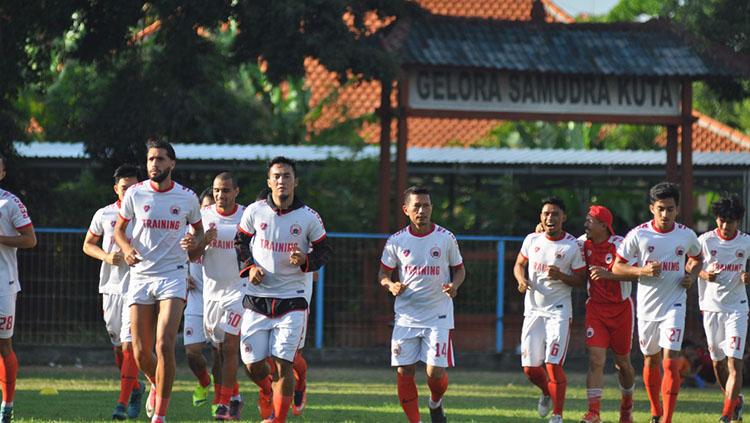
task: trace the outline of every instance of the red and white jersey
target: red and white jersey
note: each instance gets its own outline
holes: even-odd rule
[[[703,234],[699,238],[702,252],[704,259],[703,270],[718,272],[715,282],[709,282],[698,278],[699,306],[702,311],[721,312],[738,312],[746,314],[749,310],[746,289],[741,279],[741,273],[746,271],[747,261],[750,257],[750,236],[742,232],[738,231],[732,239],[724,239],[718,231],[714,230]]]
[[[381,259],[381,266],[392,271],[398,267],[399,279],[408,288],[395,298],[395,322],[398,326],[420,328],[441,328],[454,329],[453,300],[443,292],[443,285],[451,282],[450,268],[456,268],[464,265],[455,236],[448,230],[433,223],[433,228],[428,234],[420,235],[413,234],[409,226],[390,236],[384,248]]]
[[[120,202],[118,201],[100,209],[94,214],[88,232],[102,239],[102,250],[108,254],[119,249],[114,239],[114,227],[119,216]],[[127,293],[129,281],[129,274],[130,268],[124,261],[118,266],[111,265],[105,261],[102,261],[100,270],[99,293],[106,294],[123,294]],[[128,224],[126,228],[126,234],[128,239],[132,239],[132,224]]]
[[[696,257],[700,255],[700,246],[695,232],[684,225],[676,223],[671,231],[663,232],[654,227],[653,220],[642,224],[633,229],[628,233],[617,251],[617,256],[631,264],[642,267],[652,262],[660,262],[662,269],[659,277],[640,277],[637,292],[637,315],[638,319],[649,321],[660,321],[668,317],[667,313],[672,310],[686,312],[686,290],[680,285],[685,273],[685,266],[687,257]]]
[[[312,279],[312,272],[304,272],[301,267],[289,263],[290,254],[296,249],[305,252],[310,251],[312,245],[322,241],[327,237],[321,217],[312,209],[304,205],[294,209],[277,211],[268,204],[267,200],[261,200],[249,205],[244,211],[238,229],[247,235],[252,236],[251,247],[254,264],[264,270],[265,274],[261,283],[257,286],[246,282],[246,292],[253,296],[271,298],[292,298],[301,297],[308,298]]]
[[[572,287],[558,280],[551,279],[548,275],[549,266],[555,266],[564,273],[571,274],[586,268],[586,264],[583,258],[582,251],[578,241],[575,237],[567,233],[557,240],[550,239],[545,233],[531,233],[525,238],[521,248],[520,254],[528,260],[528,269],[530,288],[525,295],[524,316],[540,315],[545,316],[558,316],[564,318],[572,318],[572,310],[571,295]]]
[[[206,231],[213,228],[217,229],[217,237],[206,247],[203,258],[204,287],[203,292],[205,300],[217,301],[234,297],[239,297],[243,292],[244,278],[239,277],[238,261],[234,243],[238,225],[246,207],[237,205],[232,212],[226,215],[217,210],[215,204],[201,209],[203,225]]]
[[[0,235],[5,236],[19,236],[18,230],[32,225],[27,209],[20,199],[10,192],[0,189]],[[14,294],[21,290],[18,272],[16,248],[0,244],[0,296],[4,296]]]
[[[587,287],[589,297],[588,301],[600,304],[618,304],[628,299],[631,295],[632,285],[631,281],[620,281],[605,279],[593,280],[589,279]],[[594,266],[605,268],[607,271],[611,271],[615,261],[617,250],[622,243],[623,237],[617,235],[613,235],[601,243],[595,244],[593,241],[586,239],[584,234],[582,245],[585,261],[589,269]]]
[[[189,262],[189,273],[193,280],[196,287],[188,290],[188,292],[184,314],[187,315],[203,315],[203,290],[204,284],[203,267],[204,269],[203,261],[204,257],[200,256],[197,260]]]
[[[180,241],[187,232],[187,224],[196,225],[201,221],[200,208],[197,196],[192,190],[173,181],[171,187],[160,192],[151,181],[147,180],[134,185],[127,190],[120,209],[120,217],[127,221],[133,220],[133,236],[131,244],[143,259],[134,266],[132,277],[142,276],[146,277],[155,276],[182,270],[187,274],[188,253],[180,247]]]

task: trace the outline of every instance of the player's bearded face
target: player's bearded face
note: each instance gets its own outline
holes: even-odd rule
[[[268,186],[272,191],[273,195],[282,201],[285,201],[294,195],[294,191],[298,181],[291,166],[284,164],[278,163],[273,165],[269,171]]]
[[[147,158],[147,168],[149,177],[153,182],[160,183],[166,180],[170,175],[175,162],[169,158],[163,149],[153,148],[149,150]]]

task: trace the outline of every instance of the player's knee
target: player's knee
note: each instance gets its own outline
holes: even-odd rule
[[[547,363],[546,366],[549,379],[552,383],[556,383],[558,384],[567,382],[566,376],[561,365],[557,364]]]
[[[427,366],[426,371],[428,377],[432,379],[437,379],[437,380],[441,379],[445,376],[446,372],[446,369],[441,367]]]
[[[415,367],[416,366],[413,365],[409,366],[399,366],[397,369],[398,374],[402,376],[412,377],[415,376]]]
[[[175,346],[174,341],[167,338],[157,340],[155,347],[156,354],[160,357],[167,357],[174,354],[174,348]]]
[[[605,364],[606,358],[598,354],[591,354],[589,357],[589,368],[592,370],[599,371],[603,371],[604,366]]]

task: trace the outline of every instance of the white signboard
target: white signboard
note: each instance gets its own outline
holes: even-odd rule
[[[679,80],[666,78],[651,78],[522,74],[475,70],[414,69],[409,71],[409,108],[417,110],[426,110],[482,112],[518,112],[558,114],[583,114],[633,116],[655,116],[676,117],[680,115],[681,86]]]

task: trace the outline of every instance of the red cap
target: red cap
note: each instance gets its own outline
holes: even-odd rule
[[[613,216],[609,209],[603,206],[597,205],[590,206],[588,214],[605,225],[613,236],[615,233],[612,227],[613,220]]]

